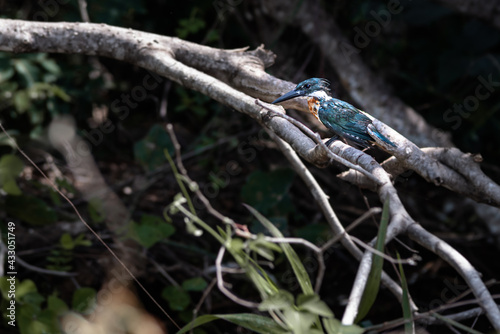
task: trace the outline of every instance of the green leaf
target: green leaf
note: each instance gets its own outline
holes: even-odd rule
[[[183,289],[187,291],[203,291],[207,286],[207,282],[201,277],[196,277],[183,281],[182,286]]]
[[[143,247],[149,248],[158,242],[171,236],[175,231],[175,227],[167,222],[162,218],[158,216],[150,215],[142,215],[140,224],[132,222],[130,231],[129,232],[129,236],[140,243]]]
[[[53,204],[57,207],[59,207],[62,203],[61,198],[58,192],[51,188],[48,188],[50,198]]]
[[[55,294],[48,296],[47,301],[47,308],[52,311],[57,315],[61,315],[62,314],[69,310],[69,309],[66,303],[55,295]]]
[[[258,211],[267,214],[273,209],[275,209],[279,205],[281,213],[286,213],[293,209],[288,192],[289,189],[293,181],[295,174],[291,169],[282,169],[269,172],[257,171],[249,175],[245,184],[242,188],[241,193],[244,202],[255,208]]]
[[[15,179],[13,178],[9,178],[11,179],[4,180],[3,185],[3,189],[7,194],[14,195],[21,195],[22,193],[17,184]]]
[[[39,59],[38,62],[43,68],[52,74],[58,76],[61,74],[61,70],[59,66],[53,59],[49,59],[45,57],[43,59]]]
[[[262,311],[281,310],[292,307],[294,303],[294,299],[293,295],[289,292],[285,290],[280,290],[275,294],[271,295],[259,304],[259,310]]]
[[[18,187],[15,179],[22,171],[24,167],[24,163],[17,156],[10,154],[4,154],[0,159],[0,184],[3,188],[6,193],[12,195],[21,195],[21,191]]]
[[[317,294],[312,295],[308,295],[300,294],[297,299],[297,305],[299,310],[306,311],[324,317],[333,317],[334,315],[330,308],[328,307],[326,303],[321,300]]]
[[[94,305],[96,301],[96,291],[92,288],[87,287],[83,287],[75,291],[73,295],[72,304],[72,309],[77,312],[82,313],[86,313],[91,312],[91,309]]]
[[[158,124],[154,124],[144,139],[139,141],[134,144],[134,155],[137,161],[147,170],[152,170],[166,163],[164,153],[164,149],[167,149],[170,154],[174,153],[174,148],[170,138],[162,126]]]
[[[61,247],[64,249],[69,250],[73,249],[75,246],[75,245],[71,236],[69,233],[65,233],[61,236],[60,241]]]
[[[352,325],[348,326],[342,325],[340,321],[338,319],[332,318],[323,318],[323,324],[328,334],[362,334],[364,331],[364,329],[356,325]]]
[[[93,198],[88,201],[88,206],[87,208],[92,222],[96,223],[100,223],[104,221],[106,217],[105,212],[105,211],[102,204],[102,200],[101,200],[97,198]]]
[[[41,306],[44,301],[45,301],[45,297],[40,294],[41,293],[35,292],[29,292],[20,297],[15,298],[22,303],[25,304],[25,303],[34,305]]]
[[[26,279],[21,282],[16,282],[16,299],[20,300],[21,299],[27,295],[31,293],[37,293],[37,288],[34,282],[30,279]]]
[[[164,288],[161,294],[162,298],[163,298],[169,302],[169,306],[171,310],[177,311],[181,311],[185,310],[191,301],[189,294],[180,287],[172,286],[172,285]]]
[[[278,245],[272,242],[266,241],[264,235],[260,234],[259,234],[256,240],[252,240],[248,242],[249,248],[257,253],[266,259],[270,261],[274,261],[274,256],[273,251],[280,252],[281,254],[282,250],[281,247]]]
[[[17,318],[17,322],[19,325],[19,332],[22,334],[41,334],[48,330],[45,325],[41,323],[36,320],[39,315],[41,311],[41,307],[31,304],[23,304],[18,310]]]
[[[2,276],[0,279],[0,289],[2,296],[5,300],[9,300],[8,294],[14,290],[15,290],[15,297],[18,302],[22,300],[29,294],[38,293],[37,288],[34,282],[30,279],[26,279],[21,282],[17,278],[9,279],[13,276]]]
[[[316,315],[306,312],[297,311],[292,308],[288,308],[283,311],[284,318],[289,328],[293,328],[293,334],[307,334],[312,333],[311,327],[316,319]]]
[[[177,334],[181,334],[189,332],[192,329],[215,320],[222,319],[245,328],[261,334],[292,334],[292,332],[284,329],[273,320],[270,318],[254,314],[244,313],[240,314],[212,315],[204,315],[197,318],[193,321],[182,328]]]
[[[26,86],[30,87],[31,86],[35,83],[36,79],[34,79],[38,77],[39,72],[38,68],[34,65],[29,60],[25,59],[17,59],[12,63],[14,63],[14,67],[19,74],[24,80],[26,84]]]
[[[26,112],[31,106],[31,100],[29,95],[27,91],[25,90],[21,90],[16,92],[15,91],[13,98],[14,105],[16,109],[17,112],[22,113]]]
[[[447,324],[458,328],[466,332],[473,334],[484,334],[480,332],[464,325],[446,316],[440,315],[441,314],[435,312],[431,312],[432,316],[442,321]]]
[[[87,247],[92,245],[92,242],[89,240],[85,239],[85,234],[79,234],[73,241],[75,246],[85,246]]]
[[[13,68],[11,67],[9,67],[5,69],[0,69],[0,83],[2,83],[12,78],[15,73]]]
[[[380,285],[381,275],[383,267],[383,257],[373,253],[371,270],[366,285],[355,322],[357,323],[365,317],[374,303],[378,293]],[[385,240],[389,218],[389,198],[384,203],[380,226],[375,249],[383,253],[384,251]]]
[[[40,226],[52,224],[57,221],[57,215],[55,211],[42,200],[33,196],[22,195],[20,196],[7,196],[5,202],[6,210],[8,214],[26,222],[27,223],[36,226]]]
[[[411,334],[415,332],[414,329],[413,315],[411,309],[410,303],[409,292],[407,282],[403,268],[402,263],[398,263],[401,281],[401,285],[403,293],[402,298],[402,304],[403,316],[406,321],[405,324],[405,334]],[[397,252],[397,259],[400,260],[400,256]]]
[[[60,327],[57,320],[57,315],[53,311],[48,309],[42,310],[38,307],[32,304],[23,304],[19,309],[19,314],[17,323],[19,324],[19,332],[22,334],[35,334],[58,333],[60,332]]]
[[[311,282],[307,272],[295,251],[289,244],[285,243],[281,243],[280,246],[285,254],[291,266],[304,294],[314,294]],[[268,220],[263,216],[256,210],[250,206],[245,204],[245,206],[269,231],[274,237],[283,237],[283,234]]]
[[[71,101],[71,97],[60,87],[56,85],[50,85],[50,91],[56,96],[62,100],[66,102],[70,102]]]

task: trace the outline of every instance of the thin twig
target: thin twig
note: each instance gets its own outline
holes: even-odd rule
[[[414,254],[410,257],[411,258],[398,260],[391,257],[384,253],[377,250],[366,243],[357,238],[353,236],[351,236],[352,240],[365,249],[370,252],[383,258],[387,261],[391,263],[398,264],[406,264],[410,265],[415,266],[417,261],[421,260],[421,257],[416,254]]]
[[[424,247],[431,250],[448,263],[461,275],[474,294],[485,311],[494,328],[500,329],[500,311],[488,290],[485,284],[482,280],[479,273],[465,257],[444,241],[435,236],[426,230],[421,226],[417,224],[412,224],[407,231],[409,237]]]
[[[364,213],[353,222],[347,227],[345,229],[344,233],[348,233],[367,219],[381,212],[382,210],[381,208],[377,207],[373,207]],[[324,252],[343,237],[343,235],[337,235],[325,243],[320,249]]]
[[[353,241],[352,241],[336,215],[325,193],[309,170],[288,143],[266,128],[268,133],[278,145],[280,149],[290,163],[292,167],[302,179],[313,196],[316,202],[319,206],[325,218],[329,224],[334,236],[332,240],[322,247],[325,250],[339,239],[342,244],[357,260],[362,260],[363,254]],[[382,282],[399,300],[402,296],[402,289],[390,276],[383,272],[382,275]],[[320,266],[318,270],[318,274],[314,290],[319,291],[324,273],[325,268]],[[378,209],[370,210],[361,217],[359,223],[376,212]],[[416,307],[413,303],[412,305],[416,310]]]
[[[153,264],[158,272],[169,281],[172,285],[176,287],[180,287],[180,284],[172,278],[164,268],[157,262],[153,259],[149,259],[150,262],[153,263]]]
[[[300,244],[309,248],[314,251],[317,257],[318,264],[318,268],[315,285],[314,291],[318,294],[320,290],[324,276],[325,270],[326,270],[323,253],[322,249],[318,247],[310,242],[304,239],[300,238],[281,238],[265,237],[266,242],[267,241],[279,243],[291,243]]]
[[[20,257],[16,256],[16,261],[22,266],[29,270],[40,273],[49,275],[67,277],[71,277],[78,276],[78,274],[77,273],[52,270],[47,269],[38,267],[30,264],[26,262],[22,259]]]
[[[90,22],[89,14],[88,13],[87,8],[87,4],[86,0],[78,0],[79,9],[80,15],[82,19],[83,22]]]
[[[251,302],[240,298],[235,295],[224,286],[224,282],[222,272],[222,261],[225,251],[225,247],[221,245],[216,261],[216,267],[217,285],[220,291],[227,297],[236,303],[245,307],[252,308],[256,308],[260,305],[257,303]]]
[[[183,164],[182,159],[181,150],[180,152],[181,147],[178,141],[172,124],[168,123],[166,126],[166,129],[172,141],[176,154],[176,163],[178,167],[179,171],[186,179],[190,184],[190,188],[198,197],[204,205],[208,212],[213,216],[218,219],[223,223],[232,225],[234,227],[235,223],[230,217],[225,216],[215,209],[213,207],[208,199],[204,195],[200,190],[200,188],[198,184],[190,178]]]
[[[40,273],[49,275],[67,277],[73,277],[78,275],[77,273],[67,272],[47,269],[38,267],[30,264],[25,261],[17,255],[16,256],[16,262],[23,267],[29,270]],[[5,253],[6,255],[7,249],[2,240],[0,240],[0,265],[2,265],[2,268],[0,268],[0,273],[3,269],[3,257]]]
[[[205,300],[206,300],[213,288],[217,283],[217,278],[214,278],[210,283],[204,290],[202,296],[197,304],[193,310],[193,317],[191,323],[193,326],[190,330],[190,333],[192,334],[194,329],[194,320],[196,319],[199,311]]]

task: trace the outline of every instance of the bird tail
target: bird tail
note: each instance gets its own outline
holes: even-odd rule
[[[373,124],[369,124],[367,128],[368,132],[372,137],[376,137],[380,139],[382,141],[391,146],[396,147],[396,145],[391,141],[383,135],[377,130]]]

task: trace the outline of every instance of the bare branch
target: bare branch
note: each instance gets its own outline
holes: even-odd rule
[[[225,251],[225,247],[221,246],[216,259],[216,267],[217,285],[220,291],[227,297],[236,303],[245,307],[252,308],[256,308],[260,305],[257,303],[251,302],[240,298],[235,295],[225,287],[225,284],[223,279],[222,270],[222,261]]]
[[[479,272],[457,251],[445,242],[427,231],[421,226],[417,224],[413,224],[407,228],[408,236],[426,248],[430,250],[439,256],[451,265],[465,280],[485,312],[491,322],[496,329],[500,329],[500,311],[495,302],[481,278]]]
[[[408,145],[408,153],[403,156],[395,156],[388,159],[381,164],[394,178],[407,170],[413,170],[429,182],[442,186],[455,192],[470,197],[476,201],[500,207],[500,186],[484,174],[478,164],[483,160],[479,154],[474,155],[469,153],[464,153],[456,148],[424,148],[420,149],[412,145]],[[340,174],[340,178],[368,189],[374,189],[374,184],[363,175],[352,169]]]

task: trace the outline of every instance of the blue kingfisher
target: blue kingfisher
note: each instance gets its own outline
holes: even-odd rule
[[[361,147],[368,147],[375,142],[374,137],[378,138],[389,145],[396,147],[394,143],[380,133],[375,127],[372,122],[371,116],[344,101],[334,98],[329,95],[329,81],[319,78],[310,78],[298,84],[295,89],[283,95],[271,103],[276,104],[296,97],[307,96],[309,111],[329,129],[337,135],[333,137],[325,144],[329,145],[332,141],[337,140],[339,136]]]

